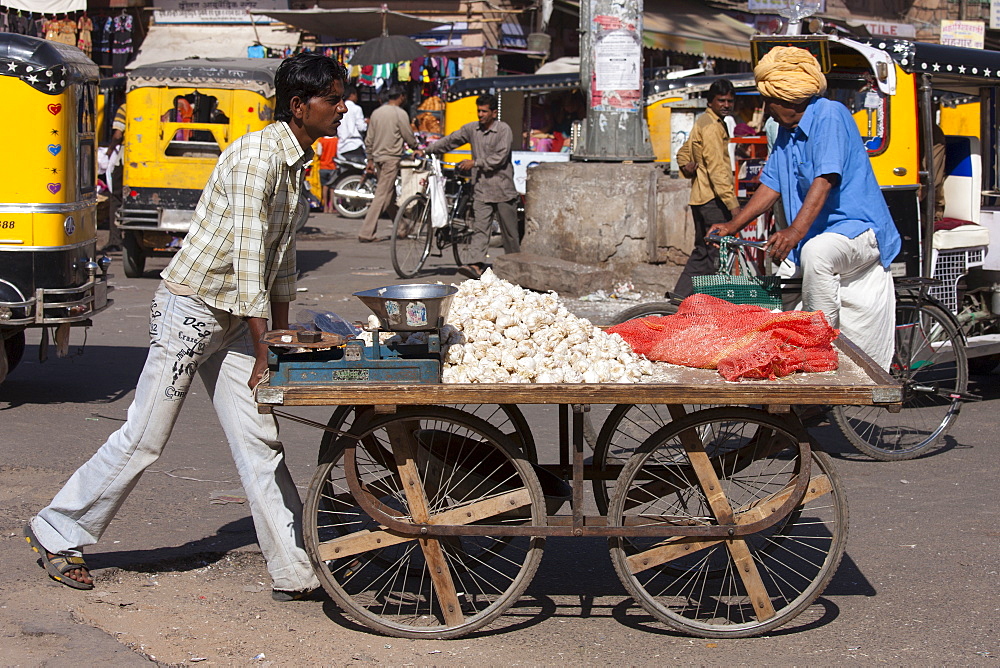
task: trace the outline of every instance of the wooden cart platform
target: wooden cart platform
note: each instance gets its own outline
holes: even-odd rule
[[[688,404],[785,406],[821,404],[836,405],[885,405],[890,408],[902,401],[902,391],[898,382],[876,365],[853,344],[840,336],[835,342],[839,358],[839,370],[831,372],[798,374],[775,380],[725,381],[716,370],[687,368],[663,363],[654,363],[655,373],[638,383],[588,384],[438,384],[434,385],[358,384],[312,385],[274,387],[263,385],[257,390],[257,401],[263,413],[273,406],[396,405],[431,405],[481,403],[487,395],[493,404]]]

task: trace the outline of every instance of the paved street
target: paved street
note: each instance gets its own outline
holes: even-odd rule
[[[0,586],[0,665],[183,663],[277,665],[417,664],[422,665],[569,664],[662,665],[666,664],[869,665],[997,665],[1000,654],[1000,534],[997,498],[1000,419],[999,375],[973,376],[972,389],[986,400],[968,405],[938,451],[917,461],[878,463],[855,454],[832,427],[819,427],[814,434],[832,455],[845,484],[850,505],[851,532],[846,555],[826,593],[796,621],[764,638],[709,641],[682,637],[653,620],[626,596],[611,567],[605,540],[550,539],[540,570],[521,603],[487,630],[455,641],[404,640],[376,635],[340,614],[330,601],[275,603],[223,434],[199,381],[189,396],[165,454],[142,479],[100,543],[87,553],[98,582],[92,592],[76,592],[47,579],[20,536],[23,524],[122,422],[147,350],[148,305],[165,260],[149,260],[145,279],[126,279],[116,257],[114,306],[94,319],[83,356],[37,362],[37,333],[30,334],[25,361],[0,388],[0,558],[5,567]],[[363,319],[369,312],[351,292],[399,282],[391,268],[388,242],[358,245],[355,222],[320,214],[313,217],[299,240],[300,299],[291,310],[330,309],[348,319]],[[312,474],[320,433],[302,425],[281,423],[292,474],[303,491]],[[555,458],[555,409],[526,409],[543,461]],[[421,280],[457,281],[449,252]],[[575,303],[599,324],[614,308]],[[297,411],[325,422],[330,409]],[[72,335],[73,352],[84,342],[82,331]]]

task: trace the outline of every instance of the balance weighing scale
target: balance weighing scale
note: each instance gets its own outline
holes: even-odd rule
[[[379,318],[379,326],[371,329],[372,345],[356,337],[351,338],[324,332],[273,330],[264,335],[264,341],[269,347],[268,361],[271,386],[291,386],[345,384],[415,384],[440,383],[442,367],[440,330],[457,287],[437,284],[406,284],[379,288],[353,293]],[[383,331],[406,336],[415,332],[426,332],[426,342],[417,344],[380,343]]]

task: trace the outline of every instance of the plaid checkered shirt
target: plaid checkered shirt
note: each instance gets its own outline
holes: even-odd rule
[[[294,224],[305,202],[300,199],[303,169],[313,156],[312,150],[303,150],[286,123],[278,121],[260,131],[242,136],[223,151],[198,203],[184,245],[160,276],[168,282],[186,286],[210,306],[244,317],[269,317],[269,303],[294,301],[296,273]]]

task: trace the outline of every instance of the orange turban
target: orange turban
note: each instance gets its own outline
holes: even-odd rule
[[[754,70],[754,74],[758,90],[763,96],[775,98],[793,103],[807,100],[813,96],[824,92],[828,84],[815,57],[806,50],[796,47],[786,47],[778,46],[773,48],[759,61]]]

